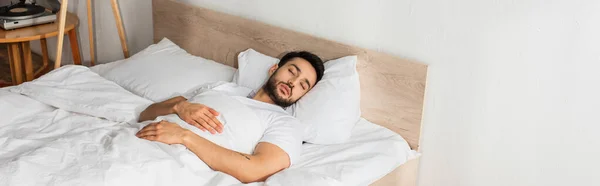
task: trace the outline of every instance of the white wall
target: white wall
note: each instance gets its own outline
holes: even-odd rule
[[[152,5],[151,0],[120,0],[121,13],[127,38],[130,55],[137,53],[152,43],[153,30],[152,29]],[[97,63],[102,63],[111,62],[123,58],[122,50],[111,6],[110,1],[106,0],[93,0],[93,6],[95,30],[95,39],[96,57]],[[75,14],[79,17],[80,23],[77,28],[79,39],[80,51],[83,58],[84,64],[88,64],[90,60],[89,45],[89,38],[87,22],[87,5],[85,0],[69,0],[68,11]],[[72,64],[73,60],[68,38],[65,38],[63,49],[63,64]],[[52,60],[55,60],[56,48],[56,37],[48,38],[48,44],[49,54]],[[32,50],[39,54],[42,52],[38,41],[32,41]],[[44,1],[37,1],[43,5]]]
[[[600,156],[600,122],[596,116],[600,107],[599,95],[600,42],[600,1],[590,0],[571,1],[567,0],[457,0],[453,1],[437,0],[306,0],[302,1],[282,0],[179,0],[241,16],[354,45],[373,49],[418,60],[430,64],[423,124],[422,157],[419,186],[440,186],[573,185],[600,185],[600,160],[595,159]],[[138,46],[152,41],[151,30],[140,29],[133,33],[128,29],[129,39],[139,41]],[[106,59],[120,58],[117,34],[107,26],[105,33],[113,32],[113,43],[104,47],[112,47]],[[128,10],[124,6],[124,15],[148,9]],[[147,17],[140,22],[149,22]]]

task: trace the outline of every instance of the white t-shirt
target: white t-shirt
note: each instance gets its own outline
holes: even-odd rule
[[[267,103],[250,98],[250,95],[254,93],[251,89],[228,82],[218,82],[204,85],[194,90],[184,94],[182,96],[189,99],[207,90],[219,91],[227,95],[237,97],[242,96],[247,98],[244,98],[239,99],[242,103],[251,108],[263,123],[266,123],[266,128],[259,142],[267,142],[276,145],[287,153],[289,157],[291,165],[298,161],[301,154],[301,150],[303,136],[304,126],[300,124],[299,120],[292,116],[281,107],[276,105]]]

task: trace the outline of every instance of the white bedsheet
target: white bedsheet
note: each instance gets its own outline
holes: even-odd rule
[[[46,75],[35,81],[12,87],[0,89],[0,185],[209,185],[366,185],[376,180],[406,161],[415,154],[401,137],[393,132],[364,120],[355,127],[350,142],[336,145],[322,145],[304,144],[302,159],[292,167],[272,176],[264,183],[241,184],[238,180],[226,174],[212,170],[192,153],[180,145],[170,145],[138,139],[134,135],[145,123],[134,123],[139,112],[151,102],[126,91],[114,83],[107,80],[81,66],[65,66]]]
[[[352,135],[349,141],[343,144],[327,145],[304,144],[302,158],[301,162],[287,169],[272,176],[266,181],[266,185],[284,185],[288,186],[315,185],[341,185],[345,186],[358,185],[367,185],[372,183],[392,171],[397,167],[418,155],[416,151],[411,150],[407,142],[399,135],[392,131],[361,118],[359,122],[352,131]]]

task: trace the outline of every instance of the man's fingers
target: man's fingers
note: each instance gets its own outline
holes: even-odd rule
[[[155,130],[156,128],[156,123],[151,124],[147,125],[144,127],[139,131],[137,132],[140,133],[147,130]]]
[[[213,114],[214,116],[218,116],[221,114],[215,110],[211,108],[208,108],[209,112]]]
[[[213,122],[205,115],[202,116],[204,117],[199,117],[202,119],[202,123],[205,128],[212,134],[215,134],[216,133],[215,126],[212,126],[216,124],[210,124]]]
[[[214,135],[215,131],[212,126],[208,123],[207,123],[204,115],[198,115],[198,116],[193,118],[193,119],[186,120],[186,124],[187,123],[196,127],[203,131],[207,131]]]
[[[152,135],[150,136],[146,136],[140,137],[140,138],[152,141],[156,141],[157,140],[157,136],[156,135]]]
[[[203,131],[206,131],[206,129],[202,126],[200,122],[199,122],[194,119],[188,119],[190,120],[186,120],[186,124],[187,123],[196,127]]]
[[[158,131],[157,133],[157,130],[143,130],[145,131],[141,131],[136,134],[137,137],[154,136],[157,135]]]
[[[223,126],[219,120],[211,113],[205,113],[205,115],[208,119],[208,120],[213,128],[220,133],[223,131]]]

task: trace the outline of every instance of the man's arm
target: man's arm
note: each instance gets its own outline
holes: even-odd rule
[[[163,121],[158,123],[151,124],[143,128],[136,136],[153,141],[157,141],[169,144],[183,144],[214,170],[226,173],[236,178],[242,182],[247,183],[261,181],[265,181],[269,176],[290,166],[290,161],[287,153],[277,146],[273,144],[265,142],[261,142],[256,146],[253,154],[244,154],[224,148],[213,143],[176,124]]]
[[[181,96],[177,96],[177,97],[172,98],[162,102],[152,104],[143,111],[141,113],[139,117],[139,122],[156,119],[156,117],[164,115],[172,114],[176,114],[175,107],[179,102],[187,101],[187,99]]]
[[[191,103],[187,102],[187,99],[181,96],[177,96],[168,100],[150,105],[145,110],[141,112],[138,120],[139,122],[149,120],[153,120],[160,116],[172,114],[176,114],[183,120],[187,123],[197,127],[203,131],[208,131],[212,134],[221,133],[223,129],[222,123],[215,117],[219,115],[218,112],[211,108],[201,104]]]
[[[255,148],[254,153],[251,155],[230,150],[217,145],[189,131],[188,131],[183,140],[183,144],[209,166],[214,170],[226,173],[245,183],[264,181],[270,176],[290,166],[288,155],[284,151],[274,144],[263,142],[259,143]]]

